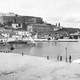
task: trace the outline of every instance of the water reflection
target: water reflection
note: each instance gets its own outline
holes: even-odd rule
[[[6,50],[10,50],[11,46],[12,46],[16,49],[12,50],[11,51],[11,52],[18,53],[22,54],[23,53],[27,55],[40,56],[45,57],[50,56],[51,59],[54,59],[52,58],[57,59],[57,56],[62,56],[65,61],[66,56],[66,52],[65,48],[67,48],[67,56],[72,55],[72,59],[74,59],[80,57],[80,51],[79,46],[80,48],[80,43],[76,42],[37,42],[36,45],[33,46],[25,44],[14,44],[0,45],[0,50],[4,50],[4,51]]]

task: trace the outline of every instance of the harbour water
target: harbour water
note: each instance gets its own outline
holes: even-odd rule
[[[12,46],[16,49],[12,50],[11,51],[11,52],[16,53],[21,53],[19,54],[24,53],[25,55],[29,55],[43,57],[49,56],[50,59],[57,59],[57,56],[62,56],[64,61],[66,57],[66,53],[67,53],[67,57],[69,57],[70,54],[72,56],[72,60],[79,58],[80,58],[80,42],[37,42],[36,45],[33,46],[25,44],[15,44],[9,45],[11,44],[5,45],[0,45],[0,50],[8,50],[6,51],[10,50],[11,45]]]

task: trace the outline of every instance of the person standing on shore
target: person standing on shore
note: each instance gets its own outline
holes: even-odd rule
[[[59,61],[60,57],[61,56],[57,56],[57,61]]]
[[[72,59],[71,55],[69,55],[69,63],[71,63],[71,59]]]
[[[62,56],[57,56],[57,61],[62,61]]]
[[[49,60],[49,56],[47,56],[47,60]]]
[[[60,61],[62,61],[62,56],[60,56]]]
[[[23,51],[22,53],[22,57],[24,55]]]

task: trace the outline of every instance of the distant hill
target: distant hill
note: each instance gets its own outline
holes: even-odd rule
[[[78,28],[61,28],[63,29],[59,29],[59,30],[54,32],[54,33],[58,33],[60,35],[67,36],[71,34],[72,33],[80,32],[80,29]]]
[[[61,29],[69,33],[74,33],[78,31],[80,31],[80,29],[78,28],[65,28]]]
[[[80,33],[80,29],[78,28],[63,28],[57,31],[58,32],[66,32],[70,34],[70,33],[74,33],[79,31]]]

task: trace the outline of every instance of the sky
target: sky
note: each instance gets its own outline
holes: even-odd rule
[[[13,12],[21,15],[32,16],[42,17],[44,21],[52,24],[56,24],[56,23],[60,22],[62,26],[67,27],[74,27],[78,28],[76,27],[80,28],[80,0],[0,0],[0,12],[3,13]]]

